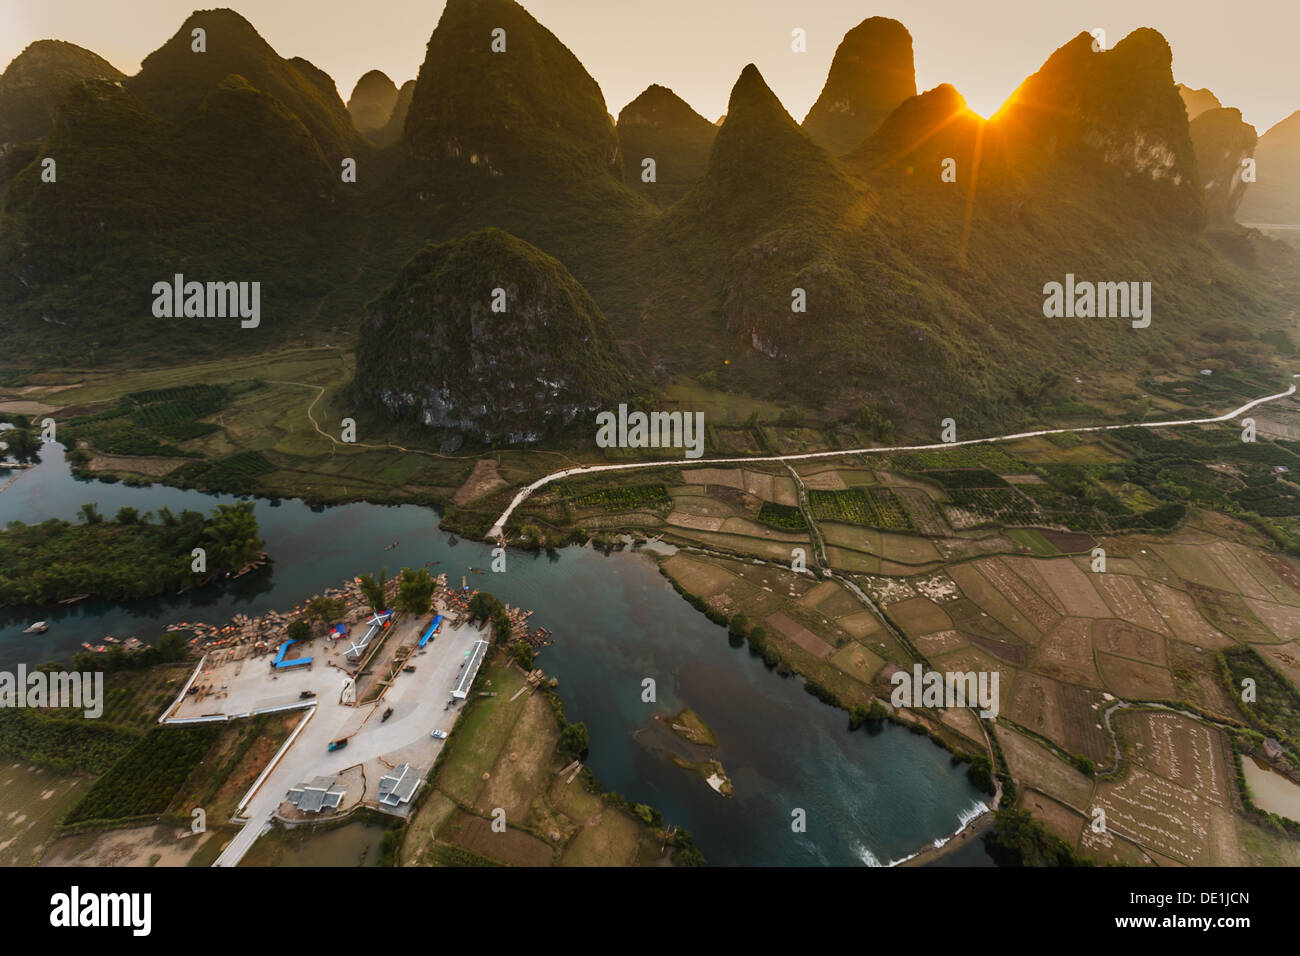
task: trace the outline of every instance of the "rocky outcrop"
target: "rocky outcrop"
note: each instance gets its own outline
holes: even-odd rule
[[[1257,141],[1255,128],[1243,121],[1239,110],[1219,108],[1202,112],[1189,124],[1208,223],[1212,228],[1233,225],[1237,211],[1249,187],[1243,176],[1243,162],[1254,155]]]
[[[358,348],[356,386],[364,402],[391,415],[482,442],[531,443],[574,423],[579,417],[611,406],[630,391],[628,370],[594,301],[561,263],[527,243],[498,229],[487,229],[461,239],[426,247],[405,266],[395,282],[366,309]]]

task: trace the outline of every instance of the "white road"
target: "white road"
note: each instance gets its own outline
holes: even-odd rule
[[[334,667],[319,668],[305,674],[319,701],[309,722],[247,805],[243,815],[247,821],[216,861],[214,866],[235,866],[267,828],[291,786],[321,775],[330,776],[418,743],[430,741],[430,764],[419,768],[427,772],[444,742],[429,740],[432,729],[450,730],[461,708],[444,709],[460,673],[460,663],[479,635],[477,627],[463,624],[455,629],[444,626],[422,655],[417,651],[409,661],[416,666],[415,674],[399,674],[381,702],[355,707],[338,703],[344,675]],[[329,753],[328,743],[348,735],[348,747]],[[367,780],[367,799],[373,799],[378,780]],[[393,716],[381,723],[382,709],[393,707]],[[250,675],[249,679],[266,680],[264,675]]]
[[[235,866],[266,828],[292,785],[319,775],[333,775],[425,739],[434,727],[450,730],[459,709],[444,710],[465,655],[479,635],[476,627],[462,626],[454,630],[445,628],[424,654],[414,657],[417,674],[400,676],[381,703],[358,708],[338,704],[342,673],[330,667],[319,668],[299,679],[317,692],[318,704],[306,727],[245,808],[247,822],[217,860],[215,866]],[[687,459],[692,466],[764,464],[839,458],[853,455],[940,450],[971,445],[1005,442],[1057,434],[1099,432],[1133,427],[1156,428],[1218,423],[1234,419],[1261,405],[1294,395],[1298,387],[1293,383],[1286,391],[1256,399],[1224,414],[1204,418],[1038,430],[944,443],[868,447],[778,456]],[[499,538],[512,512],[533,493],[550,483],[569,476],[670,466],[680,462],[660,459],[644,462],[579,466],[548,474],[519,491],[489,532],[489,540]],[[328,742],[349,735],[349,747],[329,754]],[[393,707],[395,713],[387,722],[379,723],[379,707]]]
[[[958,441],[919,445],[880,446],[779,456],[695,459],[661,459],[644,462],[579,466],[555,472],[537,480],[519,491],[488,533],[487,539],[494,541],[501,537],[506,523],[515,509],[534,492],[554,481],[565,477],[603,472],[666,467],[684,464],[694,467],[707,465],[781,463],[796,461],[837,458],[853,455],[940,450],[979,444],[997,443],[1057,434],[1098,432],[1136,427],[1157,428],[1224,422],[1242,415],[1260,405],[1291,396],[1296,392],[1297,386],[1294,381],[1286,391],[1254,400],[1222,415],[1214,417],[1157,422],[1125,423],[1099,426],[1047,429]]]

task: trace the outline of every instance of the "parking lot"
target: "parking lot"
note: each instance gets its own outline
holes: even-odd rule
[[[290,787],[318,776],[332,776],[360,764],[367,782],[363,802],[374,805],[379,777],[401,763],[409,763],[423,774],[431,768],[444,741],[430,737],[434,729],[450,731],[460,707],[447,707],[464,662],[480,634],[477,625],[444,625],[423,650],[414,650],[408,662],[415,673],[399,673],[381,700],[356,707],[340,701],[347,673],[328,663],[327,640],[318,639],[302,652],[313,657],[312,665],[273,673],[268,658],[227,662],[201,669],[194,683],[214,688],[206,696],[188,695],[168,720],[216,715],[242,716],[277,706],[307,705],[306,723],[244,809],[245,826],[226,849],[216,865],[234,865],[276,814]],[[415,645],[430,616],[399,620],[388,640]],[[347,747],[329,752],[329,742],[347,738]],[[338,656],[346,651],[346,641],[339,641],[335,649]],[[307,690],[315,694],[310,704],[300,696]],[[385,721],[382,714],[391,707],[392,713]]]

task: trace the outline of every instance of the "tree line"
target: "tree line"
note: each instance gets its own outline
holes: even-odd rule
[[[105,518],[94,503],[83,505],[76,523],[54,518],[31,526],[14,520],[0,534],[0,606],[43,605],[81,595],[117,600],[134,599],[182,590],[223,572],[237,572],[260,554],[262,547],[252,501],[218,506],[206,519],[201,512],[185,510],[176,515],[168,508],[142,514],[132,506],[119,509],[112,521]],[[202,548],[201,561],[195,556],[195,548]]]

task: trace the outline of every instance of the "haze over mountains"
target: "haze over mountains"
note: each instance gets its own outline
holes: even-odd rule
[[[379,70],[372,70],[359,78],[347,103],[347,108],[356,129],[364,134],[372,134],[386,126],[397,101],[398,88],[388,76]]]
[[[1259,169],[1259,180],[1246,191],[1239,214],[1240,221],[1249,222],[1295,224],[1300,222],[1300,111],[1297,111],[1265,132],[1259,139],[1255,154]]]
[[[405,368],[400,406],[451,432],[450,410],[485,404],[485,395],[444,398],[455,362],[493,371],[520,409],[536,383],[576,360],[602,372],[563,406],[577,411],[680,374],[713,373],[722,388],[854,412],[868,407],[905,426],[928,427],[941,409],[971,425],[1029,417],[1051,369],[1078,375],[1181,363],[1214,352],[1197,331],[1209,321],[1237,323],[1252,337],[1285,328],[1297,294],[1275,277],[1297,274],[1292,252],[1234,224],[1233,216],[1286,215],[1300,179],[1300,113],[1258,140],[1259,183],[1234,175],[1255,144],[1236,110],[1173,83],[1170,47],[1156,30],[1138,30],[1102,53],[1085,32],[1067,42],[986,122],[949,85],[916,94],[911,35],[896,21],[871,17],[844,37],[817,103],[798,124],[751,64],[736,79],[724,123],[715,127],[664,86],[651,86],[612,121],[598,85],[563,43],[513,0],[448,0],[417,78],[400,89],[378,70],[364,76],[345,105],[331,79],[303,58],[281,56],[233,10],[198,11],[128,79],[79,47],[32,45],[1,76],[0,330],[35,362],[160,361],[270,346],[306,329],[359,329],[359,355]],[[263,323],[252,337],[220,319],[155,320],[149,309],[151,284],[179,272],[199,280],[262,281]],[[1137,332],[1122,318],[1044,319],[1042,286],[1072,273],[1099,281],[1151,281],[1157,292],[1152,326]],[[552,277],[522,313],[478,313],[471,290],[480,287],[484,304],[508,268]],[[480,439],[532,437],[554,429],[541,410],[503,420],[481,413],[461,430]],[[398,303],[418,294],[421,333],[397,323]],[[456,243],[474,240],[502,253],[478,263]],[[529,343],[524,364],[489,327]],[[603,331],[547,338],[548,315],[560,326]],[[456,294],[436,295],[431,277],[455,274]],[[57,160],[57,183],[41,181],[44,158]],[[193,29],[206,30],[206,53],[191,51]],[[343,182],[343,160],[356,160],[356,182]]]

